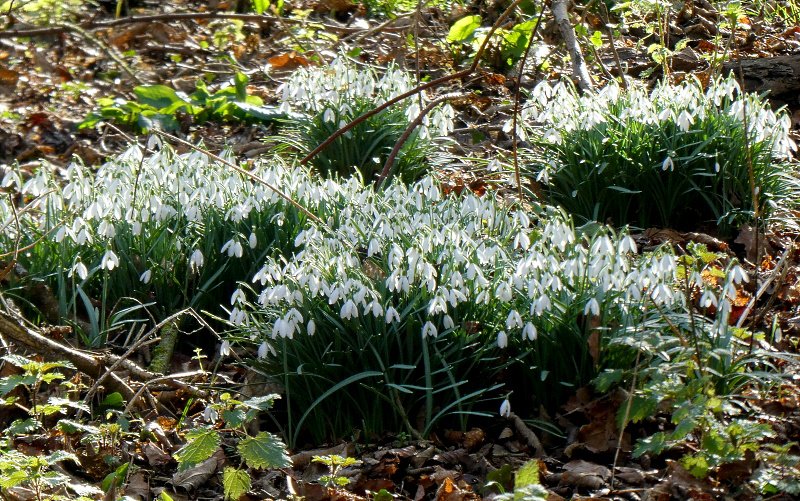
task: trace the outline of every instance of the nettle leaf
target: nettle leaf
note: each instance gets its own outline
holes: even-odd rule
[[[39,428],[41,424],[37,419],[31,418],[26,419],[18,419],[12,422],[6,430],[5,429],[6,434],[13,435],[20,435],[27,434],[31,433]]]
[[[23,483],[28,480],[28,476],[27,472],[20,470],[9,472],[2,475],[0,475],[0,486],[4,489],[8,489],[19,485]]]
[[[98,434],[101,430],[97,427],[84,424],[73,420],[61,419],[56,426],[61,432],[68,434],[73,434],[79,432],[89,434]]]
[[[17,367],[22,368],[26,365],[32,362],[31,360],[25,357],[19,355],[15,355],[6,355],[2,357],[3,360],[8,362]]]
[[[460,19],[452,25],[447,36],[447,41],[451,43],[465,43],[473,36],[475,32],[481,25],[481,16],[477,15],[471,15]]]
[[[212,456],[219,446],[221,441],[221,437],[217,431],[211,428],[196,428],[187,433],[186,437],[188,441],[184,446],[175,453],[174,457],[180,464],[182,469],[190,465],[201,463]]]
[[[222,417],[225,422],[227,427],[232,428],[237,428],[242,425],[246,422],[247,418],[245,411],[241,409],[237,408],[235,409],[227,409],[222,412]]]
[[[278,394],[273,394],[268,395],[256,397],[246,400],[242,404],[247,407],[264,411],[268,410],[272,408],[276,399],[280,399],[282,397]]]
[[[35,378],[32,376],[13,375],[0,379],[0,395],[5,396],[16,388],[21,385],[29,385],[35,383]]]
[[[531,485],[539,484],[539,474],[538,461],[534,460],[530,460],[523,464],[517,472],[515,479],[515,489],[519,489]]]
[[[223,479],[224,495],[226,500],[236,500],[249,491],[251,487],[251,480],[249,475],[246,471],[237,469],[232,467],[226,467],[223,472]]]
[[[262,432],[254,437],[250,437],[245,439],[240,442],[237,448],[243,459],[249,467],[270,469],[271,468],[283,468],[291,466],[291,460],[286,452],[286,448],[282,441],[277,437],[267,432]]]

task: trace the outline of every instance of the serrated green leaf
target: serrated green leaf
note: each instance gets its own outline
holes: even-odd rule
[[[91,435],[98,433],[100,433],[100,428],[68,419],[60,419],[56,425],[56,428],[63,432],[68,434],[75,433],[87,433]]]
[[[232,467],[226,467],[223,472],[223,479],[224,495],[226,500],[236,500],[251,489],[251,480],[249,475],[246,471],[237,469]]]
[[[179,463],[182,470],[191,465],[198,464],[212,456],[219,446],[222,439],[216,430],[209,428],[199,428],[190,431],[187,435],[188,442],[179,450],[173,455]]]
[[[6,434],[11,435],[21,435],[30,433],[36,430],[40,427],[41,423],[37,420],[33,418],[23,419],[18,419],[12,422],[6,430]]]
[[[465,43],[472,37],[474,33],[481,25],[481,16],[477,15],[470,15],[462,18],[456,21],[451,27],[447,36],[447,41],[451,43]]]
[[[16,388],[21,385],[26,385],[31,384],[35,382],[35,378],[31,376],[12,375],[7,377],[0,379],[0,395],[5,396]]]
[[[291,466],[291,460],[288,455],[284,444],[279,438],[267,432],[262,432],[254,437],[247,438],[241,441],[237,448],[243,459],[249,467],[258,468],[283,468]]]
[[[61,461],[70,460],[79,463],[77,456],[75,454],[61,450],[57,450],[52,453],[44,458],[46,460],[47,464],[51,465]]]
[[[529,486],[539,484],[539,478],[538,461],[534,460],[530,460],[523,464],[516,473],[515,480],[515,490]]]
[[[22,368],[27,364],[31,363],[31,360],[25,357],[18,355],[10,354],[12,355],[6,355],[2,357],[3,360],[8,362],[17,367]]]
[[[241,426],[245,423],[246,419],[246,413],[241,409],[237,408],[235,409],[227,409],[222,412],[222,417],[225,422],[227,427],[232,428],[237,428]]]
[[[246,400],[241,404],[247,407],[264,411],[272,408],[275,400],[281,398],[279,394],[271,394],[263,396],[256,397]]]
[[[0,486],[4,489],[8,489],[20,485],[25,482],[29,478],[27,472],[20,470],[16,470],[6,474],[0,475]]]

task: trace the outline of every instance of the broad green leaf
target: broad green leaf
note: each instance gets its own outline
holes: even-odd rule
[[[134,88],[134,92],[141,103],[151,106],[156,109],[166,108],[176,102],[180,102],[185,101],[179,97],[175,90],[167,86],[158,84],[160,85],[138,86]]]
[[[219,434],[216,430],[209,428],[199,428],[190,431],[187,435],[188,442],[179,450],[175,453],[174,457],[180,464],[182,468],[191,465],[200,463],[211,457],[220,445],[221,439]]]
[[[159,496],[158,501],[173,501],[173,498],[166,493],[166,491],[162,491]]]
[[[0,475],[0,486],[4,489],[8,489],[20,485],[28,480],[28,475],[26,471],[18,470],[9,472],[2,475]]]
[[[232,428],[237,428],[241,426],[245,423],[247,417],[245,411],[240,408],[236,408],[234,409],[227,409],[222,412],[222,417],[225,422],[227,427]]]
[[[254,12],[260,15],[264,13],[269,8],[270,4],[270,0],[252,0],[252,7]]]
[[[64,451],[58,450],[45,457],[47,464],[51,465],[61,461],[68,460],[74,461],[74,462],[79,464],[78,458],[72,453]]]
[[[226,467],[223,472],[223,479],[224,495],[226,500],[238,500],[241,496],[249,491],[251,487],[251,480],[249,475],[246,471],[237,469],[232,467]]]
[[[14,421],[6,428],[5,433],[9,435],[21,435],[28,434],[38,429],[42,425],[39,421],[33,418],[23,419],[18,419]]]
[[[112,392],[105,397],[100,403],[100,407],[113,408],[122,407],[124,404],[124,400],[122,395],[118,392]]]
[[[385,489],[381,489],[381,490],[373,495],[373,501],[393,501],[394,499],[392,495]]]
[[[515,480],[515,490],[531,485],[539,484],[539,479],[538,460],[530,460],[523,464],[516,473]]]
[[[460,19],[452,25],[447,36],[447,41],[451,43],[465,43],[472,37],[474,33],[481,25],[481,16],[477,15],[471,15]]]
[[[121,485],[125,480],[129,467],[129,463],[125,463],[109,474],[102,480],[101,487],[104,492],[108,492],[112,487],[117,487]]]
[[[291,466],[291,460],[288,455],[285,446],[279,438],[267,432],[262,432],[254,437],[247,438],[241,441],[237,448],[243,459],[249,467],[258,468],[282,468]]]
[[[36,380],[31,376],[16,375],[12,375],[7,377],[0,379],[0,395],[6,395],[12,391],[20,385],[26,385],[33,384]]]
[[[251,398],[243,402],[243,405],[250,408],[261,410],[268,410],[272,408],[274,404],[274,400],[281,398],[279,394],[273,394],[275,393],[267,395]]]
[[[100,428],[93,426],[84,424],[76,421],[66,419],[62,419],[58,421],[56,426],[59,430],[67,434],[72,434],[80,432],[88,434],[96,434],[100,432]]]

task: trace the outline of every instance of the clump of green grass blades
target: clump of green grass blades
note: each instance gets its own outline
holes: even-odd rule
[[[393,97],[412,89],[413,82],[408,74],[392,66],[380,75],[372,69],[357,69],[340,57],[327,68],[300,69],[280,89],[283,111],[296,113],[283,129],[278,141],[304,155],[308,154],[341,127]],[[390,153],[410,123],[420,112],[419,100],[415,98],[394,105],[362,122],[337,139],[311,159],[310,164],[318,175],[327,178],[345,178],[357,173],[367,182],[373,182],[379,176]],[[412,182],[420,178],[431,165],[437,151],[436,143],[452,129],[452,109],[447,104],[433,111],[404,143],[388,176],[397,177],[406,182]]]
[[[758,195],[757,200],[761,213],[769,214],[776,205],[795,202],[798,184],[792,168],[786,163],[795,146],[788,134],[792,123],[785,112],[772,112],[762,99],[752,94],[743,94],[735,80],[731,78],[714,81],[705,92],[697,81],[690,80],[680,85],[659,84],[649,93],[637,87],[624,92],[614,83],[597,92],[579,96],[572,85],[563,82],[555,85],[544,83],[535,88],[523,117],[533,144],[531,174],[539,177],[549,200],[563,207],[581,221],[591,220],[643,227],[656,225],[680,228],[696,228],[700,225],[718,225],[723,232],[752,218],[754,211],[753,190],[750,183],[750,164]]]

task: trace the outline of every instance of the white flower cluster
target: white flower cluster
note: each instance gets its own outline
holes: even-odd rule
[[[356,69],[343,58],[337,58],[326,68],[302,68],[291,75],[287,81],[279,86],[277,90],[280,96],[281,110],[285,112],[323,113],[326,120],[334,120],[336,116],[348,116],[352,114],[351,104],[358,100],[369,100],[377,105],[411,90],[415,85],[410,74],[391,65],[380,77],[371,69]],[[424,118],[420,134],[422,138],[430,136],[429,127],[440,136],[447,136],[453,129],[454,110],[448,104],[437,108]],[[398,104],[405,108],[409,122],[415,119],[421,111],[417,98],[413,96]]]
[[[797,146],[790,137],[791,120],[788,114],[782,112],[777,114],[753,94],[743,94],[735,78],[725,78],[711,83],[705,92],[697,81],[688,81],[676,86],[662,81],[650,92],[640,86],[634,86],[624,92],[615,81],[596,92],[579,95],[573,85],[561,81],[554,84],[542,82],[533,89],[526,106],[521,113],[521,123],[530,124],[538,123],[543,129],[543,139],[555,142],[562,141],[562,132],[580,129],[588,129],[613,117],[624,120],[629,118],[647,124],[668,121],[676,123],[681,130],[686,131],[698,120],[702,120],[710,113],[721,113],[730,115],[743,121],[747,112],[747,125],[751,140],[758,142],[768,140],[772,142],[773,155],[778,158],[789,158]],[[612,107],[620,111],[611,114]],[[507,129],[511,127],[510,120]]]
[[[312,225],[298,234],[295,243],[303,249],[288,259],[271,258],[253,278],[258,296],[250,303],[238,292],[230,319],[255,331],[267,331],[272,339],[312,333],[317,327],[310,316],[381,326],[387,330],[398,329],[413,314],[421,326],[421,336],[434,336],[482,319],[500,347],[506,347],[511,336],[530,341],[540,336],[549,316],[560,316],[568,309],[589,315],[611,315],[622,322],[638,314],[644,297],[669,308],[683,300],[673,287],[676,263],[673,255],[666,253],[638,258],[633,240],[628,236],[615,237],[602,232],[591,238],[580,236],[557,210],[546,210],[535,222],[526,212],[511,213],[492,198],[468,195],[458,198],[444,198],[430,176],[409,188],[397,183],[379,194],[352,182],[339,187],[348,203],[339,215],[333,231]]]

